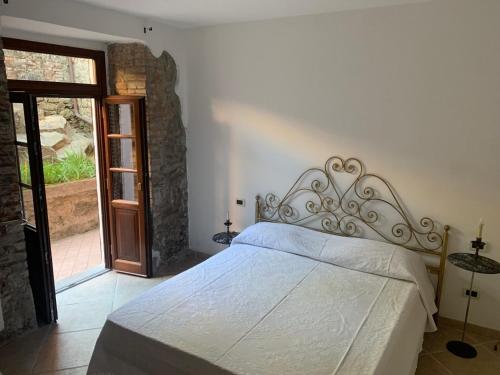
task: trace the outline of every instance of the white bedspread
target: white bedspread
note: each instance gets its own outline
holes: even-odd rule
[[[365,242],[365,246],[380,252],[372,268],[367,261],[350,265],[353,269],[346,268],[348,243],[337,242],[337,237],[283,225],[259,224],[244,231],[231,247],[197,266],[157,286],[110,315],[97,342],[88,373],[141,374],[369,374],[408,374],[414,371],[414,359],[420,348],[426,313],[430,313],[426,281],[412,268],[419,268],[418,260],[409,260],[396,249],[377,250],[377,243]],[[394,352],[390,350],[397,340],[398,330],[413,327],[405,333],[406,347],[395,363],[392,359]],[[361,257],[363,246],[355,243],[351,247],[353,255]],[[399,319],[403,317],[412,318],[408,326]]]

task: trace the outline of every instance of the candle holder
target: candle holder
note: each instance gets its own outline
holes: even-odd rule
[[[230,231],[230,227],[232,224],[232,223],[229,219],[228,217],[224,223],[225,227],[226,225],[226,232],[229,236]]]
[[[471,246],[474,250],[475,248],[476,256],[477,256],[479,252],[479,250],[483,250],[486,244],[487,243],[483,242],[481,237],[476,237],[476,239],[472,241],[471,242]]]
[[[230,231],[230,227],[233,223],[230,221],[229,216],[229,212],[227,218],[224,224],[226,226],[226,230],[227,231],[218,233],[214,235],[213,234],[212,240],[220,244],[230,245],[234,237],[235,237],[240,233],[238,232],[234,232]]]

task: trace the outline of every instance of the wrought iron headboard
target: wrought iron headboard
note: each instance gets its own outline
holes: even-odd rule
[[[262,221],[293,224],[336,235],[355,237],[364,237],[365,232],[371,232],[374,237],[389,243],[398,245],[417,252],[439,257],[439,266],[427,265],[429,272],[437,275],[436,302],[439,309],[441,297],[447,252],[449,226],[445,224],[440,232],[432,219],[426,216],[415,222],[404,208],[395,191],[385,179],[375,174],[366,173],[362,162],[356,158],[344,159],[335,155],[327,160],[323,168],[311,168],[302,173],[282,199],[270,192],[263,198],[257,195],[255,210],[256,222]],[[346,183],[346,187],[342,189],[339,176],[344,173],[352,176],[352,180]],[[303,204],[294,205],[301,199]]]

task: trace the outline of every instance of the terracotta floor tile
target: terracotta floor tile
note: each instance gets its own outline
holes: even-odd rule
[[[491,341],[493,342],[481,344],[481,346],[485,348],[498,359],[500,360],[500,341]],[[496,345],[496,349],[495,351],[495,347]]]
[[[415,375],[453,375],[450,371],[440,363],[430,354],[427,354],[420,356],[417,368]]]
[[[6,375],[17,374],[31,374],[32,369],[34,366],[39,352],[42,345],[52,328],[48,326],[46,326],[15,339],[0,349],[0,374]]]
[[[98,229],[65,238],[52,242],[52,256],[55,282],[59,281],[65,278],[73,276],[102,263],[102,258],[100,242],[100,234]]]
[[[424,337],[425,337],[423,347],[427,352],[432,353],[447,351],[446,346],[447,342],[451,340],[461,340],[461,331],[458,329],[446,326],[440,325],[438,331],[430,333],[426,333]],[[466,334],[466,342],[473,344],[478,343],[473,338]]]
[[[493,341],[497,341],[500,342],[500,333],[486,332],[478,332],[473,329],[468,328],[467,331],[467,335],[474,339],[476,342],[481,343],[488,343]]]
[[[494,341],[500,341],[500,332],[477,327],[473,325],[468,325],[467,330],[466,329],[467,334],[474,342],[479,343],[486,343]],[[453,321],[446,319],[440,319],[440,325],[457,329],[461,331],[463,328],[463,324],[460,322]]]
[[[466,359],[458,357],[447,351],[433,354],[434,358],[436,359],[455,375],[496,375],[500,374],[500,360],[485,347],[481,345],[475,347],[478,352],[477,358],[471,359]]]
[[[34,369],[34,373],[40,373],[84,366],[87,366],[90,361],[94,346],[100,331],[100,329],[64,333],[54,333],[50,335],[42,347],[38,356]]]

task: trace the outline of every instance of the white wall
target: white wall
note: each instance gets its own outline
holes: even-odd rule
[[[486,222],[485,237],[488,242],[487,256],[500,260],[500,21],[500,1],[438,0],[426,3],[204,28],[189,31],[188,84],[190,121],[188,131],[189,209],[191,247],[195,250],[212,253],[221,249],[211,241],[212,234],[222,230],[226,211],[230,209],[235,230],[253,223],[253,200],[256,193],[284,192],[301,172],[310,166],[321,166],[330,155],[355,156],[364,160],[368,170],[388,177],[415,216],[427,215],[452,226],[450,252],[466,250],[481,216]],[[478,275],[476,284],[481,296],[472,306],[470,321],[500,330],[500,276]],[[448,264],[441,315],[462,320],[466,301],[461,295],[471,274]],[[246,198],[246,208],[237,207],[234,202],[237,197]]]
[[[63,36],[56,36],[27,31],[8,28],[3,26],[1,17],[0,18],[0,26],[2,26],[0,30],[0,36],[5,37],[48,43],[74,47],[105,51],[107,50],[107,44],[101,41],[77,39]]]
[[[142,41],[149,46],[155,56],[159,56],[163,50],[171,54],[177,64],[178,74],[177,92],[180,98],[182,108],[186,108],[187,71],[185,67],[186,63],[185,58],[186,54],[185,31],[165,24],[147,20],[142,18],[77,2],[61,0],[15,0],[6,5],[0,3],[0,16],[14,17],[77,29],[85,30],[110,36],[110,41],[115,41],[114,37],[125,38]],[[142,31],[144,26],[153,26],[153,31],[146,34]],[[182,111],[184,125],[188,122],[187,110]],[[41,31],[42,38],[52,39],[53,36],[48,37]],[[18,31],[7,30],[5,33],[14,34]]]

